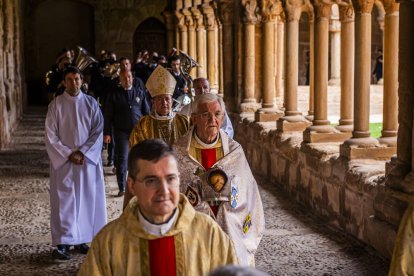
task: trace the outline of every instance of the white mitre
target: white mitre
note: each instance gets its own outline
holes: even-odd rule
[[[152,98],[157,97],[155,96],[167,94],[173,95],[176,84],[176,80],[175,79],[167,69],[160,65],[158,65],[152,73],[148,79],[146,83],[146,87],[148,90]]]

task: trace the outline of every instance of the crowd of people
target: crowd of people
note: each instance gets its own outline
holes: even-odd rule
[[[65,49],[58,56],[56,67],[62,78],[54,80],[46,120],[46,146],[50,161],[50,191],[52,244],[54,248],[52,257],[59,260],[71,260],[72,248],[86,255],[78,275],[204,275],[221,266],[230,265],[254,266],[254,256],[264,231],[265,224],[262,204],[257,185],[240,144],[233,140],[234,131],[222,98],[210,92],[210,84],[206,78],[191,79],[181,67],[182,57],[178,55],[163,56],[145,51],[138,52],[133,65],[128,58],[121,57],[118,61],[114,53],[102,50],[99,62],[91,64],[88,69],[89,79],[88,92],[84,88],[84,73],[73,63],[74,55]],[[109,157],[105,165],[114,165],[119,190],[116,196],[124,196],[123,213],[119,218],[107,224],[106,217],[105,186],[101,153],[106,144]],[[182,101],[184,95],[193,100],[185,106]]]

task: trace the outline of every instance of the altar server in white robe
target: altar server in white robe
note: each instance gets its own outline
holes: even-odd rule
[[[106,206],[101,154],[103,139],[103,117],[98,104],[94,98],[85,94],[81,90],[83,76],[79,69],[71,66],[64,71],[64,82],[66,89],[64,93],[53,100],[49,105],[45,124],[46,132],[46,147],[50,161],[50,196],[52,245],[57,247],[52,254],[55,259],[68,260],[72,257],[69,252],[71,246],[82,253],[86,254],[89,248],[87,243],[91,242],[96,233],[106,224]]]

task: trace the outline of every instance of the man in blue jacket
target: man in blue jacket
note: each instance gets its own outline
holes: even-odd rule
[[[127,167],[127,161],[129,146],[128,141],[131,131],[139,119],[150,112],[150,101],[143,83],[139,78],[133,78],[131,70],[121,70],[119,77],[120,84],[110,93],[106,101],[104,112],[104,143],[109,143],[111,140],[111,129],[113,129],[113,135],[115,142],[115,163],[117,180],[119,189],[118,196],[123,196],[125,192]]]

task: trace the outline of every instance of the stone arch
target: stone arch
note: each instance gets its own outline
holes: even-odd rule
[[[133,38],[133,52],[135,53],[140,50],[146,49],[149,51],[155,51],[161,54],[166,55],[170,49],[166,49],[166,32],[167,32],[165,24],[156,18],[154,17],[150,17],[140,23],[136,29]]]
[[[54,63],[56,59],[56,55],[63,47],[72,47],[76,45],[80,45],[93,53],[95,49],[95,25],[94,20],[95,6],[89,1],[51,0],[45,0],[41,1],[34,1],[33,5],[26,5],[26,11],[27,19],[25,27],[26,33],[25,46],[26,68],[28,84],[28,98],[29,104],[42,104],[47,103],[47,99],[44,87],[44,75]]]

